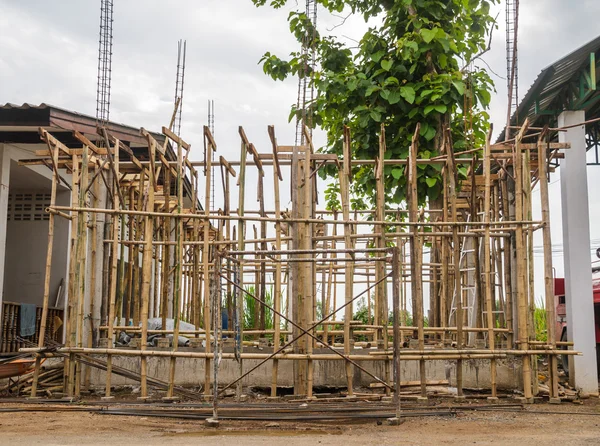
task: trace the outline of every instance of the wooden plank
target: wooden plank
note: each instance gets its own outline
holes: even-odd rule
[[[283,179],[278,157],[278,149],[277,140],[275,134],[274,126],[269,124],[268,128],[268,132],[272,146],[273,155],[273,159],[277,175],[280,181],[283,181]]]
[[[162,129],[162,133],[177,144],[180,144],[184,149],[189,150],[191,146],[191,145],[186,142],[172,131],[172,130],[168,128],[163,126]]]
[[[229,162],[222,156],[220,156],[220,162],[222,166],[224,166],[232,177],[236,177],[236,173]]]

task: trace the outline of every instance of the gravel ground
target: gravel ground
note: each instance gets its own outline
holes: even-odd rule
[[[219,428],[208,428],[202,421],[165,418],[101,415],[97,413],[75,412],[1,412],[12,407],[33,407],[29,404],[8,403],[0,404],[0,445],[94,445],[98,444],[157,445],[266,445],[304,446],[309,445],[385,445],[408,444],[412,445],[447,444],[522,444],[526,445],[573,444],[600,445],[600,401],[595,397],[581,404],[563,403],[559,405],[537,404],[515,412],[486,411],[460,412],[451,417],[434,417],[408,418],[401,426],[390,426],[373,421],[345,424],[341,422],[320,423],[308,422],[278,422],[222,421]]]

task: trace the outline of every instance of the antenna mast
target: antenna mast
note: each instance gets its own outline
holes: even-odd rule
[[[179,98],[179,105],[176,114],[174,126],[174,131],[179,137],[180,135],[182,114],[184,84],[185,69],[186,53],[186,41],[180,39],[178,42],[177,70],[176,75],[175,98],[175,103],[176,105]]]
[[[518,33],[519,0],[506,0],[506,49],[507,71],[507,89],[508,93],[507,113],[507,117],[505,133],[505,140],[510,139],[510,125],[512,114],[517,113],[518,101]],[[518,123],[518,115],[516,117]]]
[[[305,124],[310,130],[312,127],[311,117],[307,110],[307,105],[312,105],[314,98],[314,88],[311,82],[316,64],[316,48],[315,48],[317,33],[317,5],[315,0],[306,0],[306,8],[305,13],[311,25],[304,36],[302,45],[301,56],[304,63],[299,73],[297,108],[298,113],[296,121],[296,137],[295,144],[298,146],[304,144],[305,140],[303,130]]]
[[[97,96],[96,119],[98,124],[106,124],[109,120],[110,100],[111,78],[112,50],[113,26],[113,0],[101,0],[100,28],[99,35],[99,49],[98,64],[97,87]]]

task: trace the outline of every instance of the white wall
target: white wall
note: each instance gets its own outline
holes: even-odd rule
[[[16,145],[12,144],[0,144],[0,177],[2,185],[0,192],[0,289],[2,293],[0,301],[42,304],[45,273],[45,266],[48,243],[48,221],[7,221],[7,202],[10,194],[21,192],[39,192],[50,194],[50,185],[51,171],[45,166],[18,166],[14,163],[21,159],[35,158],[35,150],[46,148],[43,144]],[[50,305],[54,306],[57,290],[61,279],[65,278],[65,287],[67,276],[69,222],[61,218],[56,218],[51,283]],[[57,204],[70,205],[70,191],[61,186],[57,192]],[[70,175],[64,174],[66,181],[70,182]],[[6,240],[5,246],[2,242],[5,236]],[[62,301],[60,307],[65,306]]]
[[[3,289],[4,301],[23,303],[31,303],[41,306],[43,302],[46,260],[48,245],[48,221],[15,221],[9,220],[7,226],[5,271]],[[55,305],[57,293],[62,279],[66,285],[67,258],[69,226],[69,222],[62,218],[56,218],[53,248],[53,254],[50,287],[50,307]],[[57,192],[57,205],[69,205],[70,195],[68,191]],[[46,190],[15,190],[10,188],[8,193],[25,192],[50,192]],[[64,296],[60,303],[59,307],[64,307]]]

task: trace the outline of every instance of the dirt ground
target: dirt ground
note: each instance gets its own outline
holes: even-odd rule
[[[96,445],[100,444],[153,445],[280,445],[292,446],[301,445],[400,445],[477,444],[481,445],[522,444],[526,445],[573,444],[600,445],[600,401],[596,398],[584,400],[584,404],[563,403],[559,405],[536,404],[514,412],[487,411],[459,412],[451,417],[435,417],[407,418],[401,426],[378,425],[376,420],[349,424],[339,422],[320,424],[312,422],[289,423],[222,421],[219,428],[208,428],[203,421],[131,416],[103,415],[98,413],[80,412],[5,412],[9,408],[33,406],[14,403],[0,404],[0,445]]]

